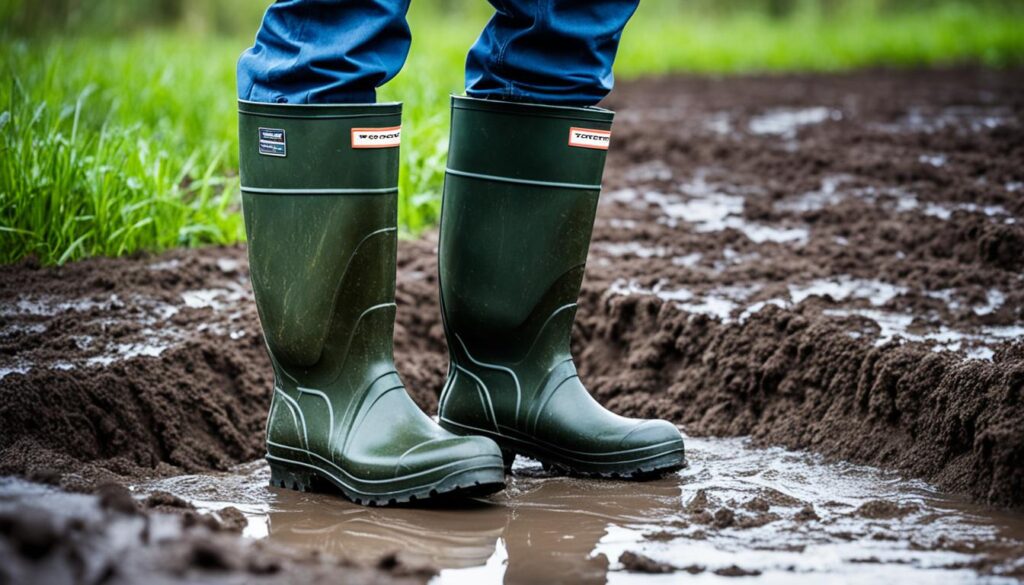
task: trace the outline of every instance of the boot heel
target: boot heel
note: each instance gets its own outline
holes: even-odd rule
[[[315,472],[303,469],[278,462],[270,462],[271,477],[270,482],[271,487],[279,487],[302,492],[308,492],[315,491],[315,487],[317,483],[317,477]]]
[[[515,460],[516,456],[515,451],[503,449],[501,450],[505,473],[507,474],[511,473],[513,464]]]

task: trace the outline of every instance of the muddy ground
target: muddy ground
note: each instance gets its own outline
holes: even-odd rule
[[[1024,506],[1024,112],[1024,72],[962,69],[818,76],[653,79],[621,85],[606,104],[619,112],[573,342],[582,378],[601,401],[621,414],[668,417],[692,435],[751,436],[756,444],[806,449],[829,457],[894,470],[989,506]],[[0,473],[88,492],[100,484],[225,469],[262,456],[262,430],[272,383],[248,283],[243,247],[175,251],[157,256],[91,260],[57,268],[40,268],[30,260],[0,269]],[[396,358],[413,397],[433,412],[447,367],[436,297],[435,234],[400,245]]]

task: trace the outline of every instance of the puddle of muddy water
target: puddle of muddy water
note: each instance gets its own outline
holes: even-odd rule
[[[779,135],[786,137],[793,137],[801,126],[819,124],[829,120],[837,121],[842,119],[842,111],[822,107],[813,107],[801,109],[790,109],[786,108],[771,110],[751,119],[749,123],[749,129],[752,134],[760,134]]]
[[[1001,106],[952,106],[936,111],[932,110],[928,111],[918,107],[911,107],[903,118],[894,124],[873,124],[880,130],[893,133],[922,133],[931,134],[951,127],[961,133],[975,133],[1000,127],[1008,123],[1013,117],[1011,110]]]
[[[1016,223],[1016,219],[1004,205],[946,201],[942,202],[922,201],[914,194],[901,187],[855,187],[848,184],[855,182],[857,178],[850,175],[833,175],[824,177],[818,189],[799,194],[774,202],[773,207],[777,212],[802,213],[817,211],[837,204],[847,199],[854,199],[901,213],[916,212],[948,222],[956,212],[984,215],[993,222],[1011,225]],[[943,166],[947,160],[945,155],[920,156],[919,162],[933,166]]]
[[[994,350],[990,347],[1003,341],[1024,338],[1024,327],[1018,325],[978,327],[976,332],[961,331],[942,325],[919,330],[915,330],[915,317],[910,314],[883,311],[871,309],[826,309],[823,314],[830,317],[859,317],[873,323],[877,328],[876,346],[882,345],[897,337],[911,341],[931,343],[934,351],[962,351],[967,359],[993,360]],[[854,330],[847,333],[853,337],[859,337],[861,332]]]
[[[757,244],[769,242],[798,245],[806,244],[810,236],[810,230],[804,226],[775,226],[748,221],[742,217],[745,198],[745,193],[728,193],[725,186],[707,182],[704,172],[697,172],[691,180],[676,185],[676,193],[664,193],[652,190],[640,192],[632,188],[621,189],[607,194],[606,201],[623,203],[639,209],[651,207],[660,210],[658,223],[674,228],[683,223],[690,224],[698,232],[716,232],[728,229],[734,229],[742,233],[749,239]]]
[[[177,477],[135,486],[138,495],[162,489],[193,501],[204,512],[232,505],[246,513],[249,523],[245,536],[346,556],[369,564],[394,551],[408,564],[430,564],[441,569],[433,583],[585,583],[668,582],[729,579],[719,574],[735,566],[753,574],[755,582],[895,582],[927,579],[934,582],[974,582],[980,577],[970,565],[1002,553],[989,580],[1015,582],[999,576],[1024,569],[1024,561],[1004,552],[1023,550],[1024,516],[994,511],[938,493],[922,482],[905,480],[870,467],[827,463],[807,453],[751,447],[744,439],[688,438],[689,467],[669,477],[649,482],[597,481],[549,476],[537,463],[519,458],[504,493],[468,505],[425,508],[366,508],[329,495],[307,494],[267,487],[268,467],[257,461],[228,474]],[[648,576],[629,572],[618,559],[626,550],[693,571]]]

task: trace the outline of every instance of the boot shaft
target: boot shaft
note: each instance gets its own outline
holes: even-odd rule
[[[452,132],[444,196],[439,250],[441,294],[450,350],[456,363],[476,361],[504,364],[519,363],[532,351],[547,351],[552,359],[568,356],[569,336],[583,274],[595,216],[613,113],[603,109],[532,105],[455,97],[452,101]]]
[[[396,262],[398,150],[401,104],[321,106],[241,103],[240,108],[240,172],[252,283],[265,338],[280,383],[287,386],[325,387],[339,377],[343,368],[355,365],[345,357],[360,344],[360,369],[383,373],[392,369],[391,360]]]

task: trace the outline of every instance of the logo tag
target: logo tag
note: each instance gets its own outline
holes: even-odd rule
[[[378,148],[384,148],[399,147],[401,138],[401,126],[381,128],[353,128],[351,131],[351,147],[355,149]]]
[[[572,127],[569,132],[568,146],[605,150],[609,148],[611,133],[610,131],[603,130]]]
[[[261,155],[281,157],[285,157],[287,152],[286,141],[286,133],[284,129],[258,128],[259,138],[259,152]]]

